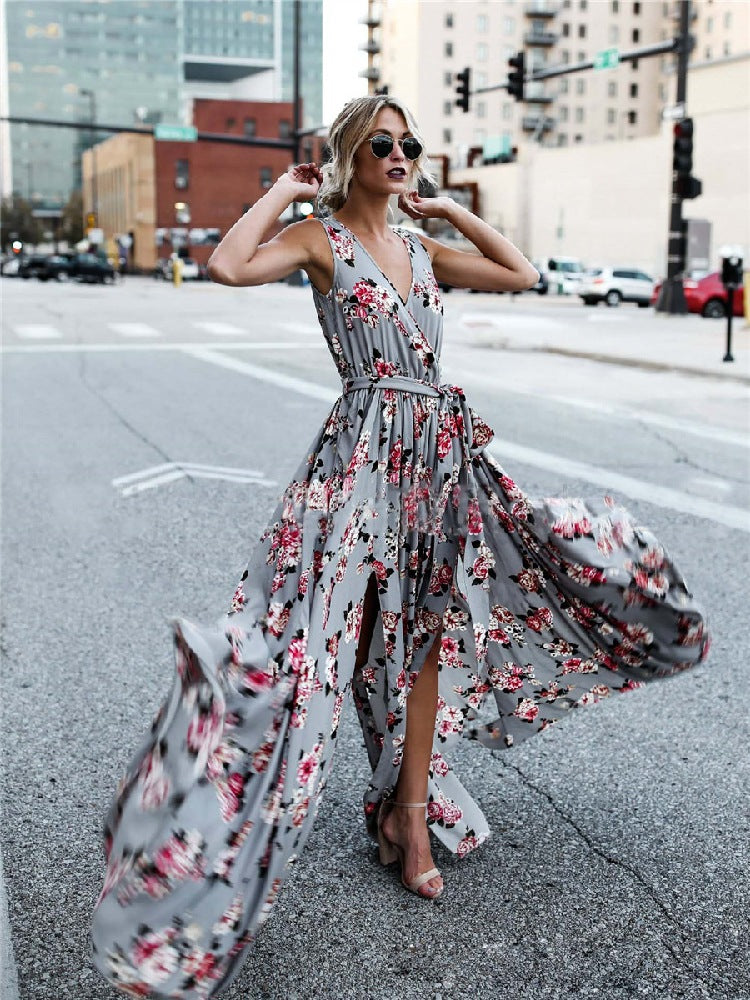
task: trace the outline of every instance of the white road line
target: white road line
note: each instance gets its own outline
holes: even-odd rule
[[[535,449],[500,440],[496,436],[486,450],[500,461],[507,458],[561,475],[583,480],[617,493],[661,507],[686,513],[750,533],[750,512],[740,508],[713,502],[647,481],[623,475],[605,468],[587,464]],[[208,350],[189,350],[185,352],[198,359],[329,403],[334,403],[341,393],[299,378],[293,377]]]
[[[229,323],[218,321],[193,321],[191,325],[208,333],[219,336],[226,335],[232,336],[247,335],[246,330]]]
[[[225,368],[243,375],[247,375],[292,391],[331,403],[335,401],[340,393],[317,384],[237,359],[210,349],[186,349],[185,353],[203,361]]]
[[[327,349],[322,337],[319,342],[311,341],[285,341],[281,340],[269,341],[208,342],[144,343],[101,343],[49,344],[6,346],[0,347],[0,354],[99,353],[144,352],[185,352],[193,349],[226,350],[313,349]]]
[[[108,328],[124,336],[131,337],[146,337],[161,336],[160,332],[155,328],[146,323],[136,322],[120,322],[118,323],[107,323]]]
[[[559,395],[545,394],[543,400],[567,406],[677,431],[706,439],[750,449],[750,435],[744,434],[727,429],[691,421],[663,414],[634,409],[598,401]],[[443,380],[465,385],[491,388],[496,394],[498,389],[498,377],[488,376],[447,364],[443,368]],[[532,387],[527,387],[514,382],[509,392],[515,395],[528,396],[539,399],[539,390]]]
[[[50,325],[38,324],[21,324],[14,327],[14,331],[19,338],[26,339],[57,339],[62,338],[62,332],[55,327]]]

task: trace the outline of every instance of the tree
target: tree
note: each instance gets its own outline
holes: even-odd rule
[[[31,203],[15,193],[0,202],[0,242],[3,252],[9,250],[11,243],[16,239],[32,245],[38,244],[43,238],[44,227],[41,221],[33,216]]]
[[[71,247],[83,239],[84,234],[83,223],[83,199],[81,190],[73,190],[70,195],[68,201],[64,207],[59,222],[58,239],[65,240]]]

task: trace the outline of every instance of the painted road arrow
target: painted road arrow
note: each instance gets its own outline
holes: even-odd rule
[[[121,496],[127,497],[183,479],[217,479],[244,484],[249,484],[275,487],[278,483],[268,479],[260,472],[256,470],[216,466],[198,463],[184,462],[171,462],[147,468],[112,480],[112,485],[120,491]]]

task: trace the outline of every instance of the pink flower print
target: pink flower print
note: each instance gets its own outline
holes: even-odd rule
[[[308,631],[305,627],[301,636],[293,638],[287,649],[287,654],[290,666],[294,673],[299,673],[304,660],[308,636]]]
[[[430,765],[432,771],[435,776],[446,776],[449,771],[449,767],[445,759],[441,753],[436,751],[432,753]]]
[[[203,855],[205,841],[198,830],[181,831],[181,835],[173,835],[154,855],[153,864],[158,873],[166,879],[175,881],[190,878],[194,880],[199,880],[203,877],[205,865],[205,859]]]
[[[196,774],[202,771],[206,766],[208,759],[220,741],[224,724],[223,713],[220,706],[213,701],[209,711],[198,710],[191,719],[188,728],[186,741],[188,750],[196,756],[195,765]]]
[[[232,600],[230,614],[240,611],[246,602],[246,598],[243,589],[243,585],[240,581],[235,591]]]
[[[553,622],[553,616],[551,610],[545,607],[541,607],[534,610],[528,614],[525,623],[527,628],[531,629],[538,633],[551,629]]]
[[[469,501],[468,506],[467,529],[469,534],[481,534],[483,530],[483,521],[480,510],[478,498],[472,497]]]
[[[539,710],[538,705],[532,699],[526,698],[522,698],[519,702],[512,714],[516,716],[524,721],[531,722],[537,717]]]
[[[573,504],[551,524],[551,530],[562,537],[568,539],[590,536],[592,532],[592,526],[588,517],[582,513],[579,506]]]
[[[474,833],[465,835],[462,839],[456,846],[456,852],[459,857],[464,857],[472,850],[479,846],[481,842]]]
[[[196,984],[215,978],[214,973],[217,973],[217,960],[215,955],[200,948],[194,948],[183,960],[183,964],[180,971],[185,973],[191,976]]]
[[[140,937],[136,939],[131,952],[132,964],[147,985],[156,985],[166,980],[178,967],[179,953],[170,943],[178,933],[172,928],[168,928],[161,932],[148,931]]]
[[[266,615],[267,628],[275,638],[279,638],[284,632],[289,621],[290,609],[280,602],[271,602],[268,607]]]
[[[437,800],[432,800],[428,802],[427,811],[427,816],[428,820],[434,822],[442,820],[443,811],[442,806]]]
[[[140,803],[143,810],[159,808],[166,801],[170,788],[170,780],[164,771],[162,756],[158,744],[146,756],[141,764],[138,775],[138,782],[141,792]]]

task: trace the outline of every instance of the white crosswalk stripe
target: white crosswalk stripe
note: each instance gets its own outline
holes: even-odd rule
[[[50,325],[38,324],[22,324],[14,327],[14,331],[19,338],[26,339],[58,339],[62,338],[62,332],[55,327]]]
[[[192,326],[208,333],[220,336],[227,335],[231,336],[238,335],[246,335],[247,331],[241,328],[229,323],[218,321],[192,321]]]
[[[145,323],[137,322],[123,322],[119,323],[108,323],[107,326],[115,332],[128,337],[153,337],[162,335],[157,329]]]

